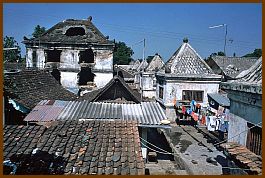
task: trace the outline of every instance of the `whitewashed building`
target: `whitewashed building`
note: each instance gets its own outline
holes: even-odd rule
[[[67,88],[74,88],[80,85],[86,85],[89,83],[98,88],[102,87],[112,79],[113,63],[113,57],[114,43],[110,41],[96,28],[92,22],[92,18],[91,15],[88,19],[84,20],[67,19],[67,20],[60,22],[48,30],[40,37],[31,39],[25,38],[23,42],[26,46],[26,65],[28,68],[35,67],[42,69],[53,69],[55,68],[59,70],[61,75],[61,84]],[[90,77],[81,77],[84,80],[80,81],[80,71],[86,68],[90,68],[91,70],[86,70],[86,76]]]
[[[156,100],[163,106],[166,111],[167,118],[174,120],[176,116],[175,112],[174,107],[176,100],[194,100],[198,103],[205,104],[207,103],[207,93],[218,93],[219,85],[221,81],[221,75],[216,75],[203,59],[200,56],[191,46],[188,42],[188,39],[184,39],[183,43],[166,63],[162,70],[156,73],[156,78],[157,82],[156,89]]]

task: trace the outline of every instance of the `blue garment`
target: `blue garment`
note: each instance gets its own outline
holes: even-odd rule
[[[221,124],[220,131],[224,132],[228,132],[229,124],[229,122],[228,121],[224,121],[224,122],[225,123]]]
[[[6,166],[8,166],[13,168],[11,173],[9,174],[15,174],[17,169],[17,167],[14,163],[9,160],[6,160],[2,163]]]

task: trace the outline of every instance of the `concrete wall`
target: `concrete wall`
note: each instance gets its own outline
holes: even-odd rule
[[[78,72],[71,72],[61,71],[61,83],[63,87],[68,88],[78,88],[77,82],[78,80],[77,76]]]
[[[43,69],[45,65],[45,56],[44,49],[37,49],[36,51],[36,55],[37,61],[36,59],[37,62],[36,67],[37,67],[41,69]]]
[[[75,50],[66,49],[62,50],[60,58],[60,68],[67,68],[76,69],[80,69],[80,65],[78,64],[79,58],[79,50]]]
[[[92,51],[95,53],[95,67],[94,65],[93,69],[100,70],[107,70],[112,71],[113,69],[113,51],[111,50],[102,50],[96,49]]]
[[[207,83],[207,81],[202,83],[196,82],[185,82],[187,81],[179,82],[174,82],[174,84],[171,80],[170,82],[166,81],[160,81],[160,85],[158,81],[157,83],[156,92],[156,100],[158,101],[164,106],[167,118],[168,118],[173,121],[175,120],[176,114],[173,106],[176,100],[182,100],[182,91],[185,90],[195,90],[204,91],[203,102],[203,103],[207,103],[208,102],[207,93],[217,93],[219,88],[219,84],[217,83]],[[159,98],[159,87],[163,87],[164,89],[163,95],[163,99]]]
[[[182,100],[182,91],[185,90],[191,90],[204,91],[203,102],[204,103],[208,102],[207,93],[217,93],[219,88],[219,84],[217,83],[210,83],[204,82],[206,83],[199,83],[191,82],[179,83],[181,82],[175,83],[167,82],[165,86],[164,87],[164,103],[166,104],[171,103],[177,100]]]
[[[156,96],[156,90],[143,90],[143,97],[151,98],[155,98]]]
[[[113,77],[113,74],[111,73],[105,73],[95,72],[94,75],[95,73],[94,83],[96,84],[97,88],[101,88],[105,86]]]
[[[141,79],[140,77],[141,81],[141,87],[143,91],[143,97],[154,98],[156,97],[156,87],[154,87],[154,82],[155,78],[154,74],[148,73],[150,74],[147,74],[143,73]]]
[[[254,124],[258,123],[262,121],[262,95],[250,93],[235,91],[230,90],[229,92],[228,90],[228,96],[230,100],[230,112],[233,113],[233,114],[245,119],[245,120]]]
[[[27,48],[26,51],[26,67],[33,67],[33,49],[29,48]]]
[[[247,125],[247,121],[242,118],[231,113],[230,114],[229,126],[228,133],[228,138],[229,142],[236,142],[238,143],[246,146],[247,135],[247,131],[246,130],[248,129]]]

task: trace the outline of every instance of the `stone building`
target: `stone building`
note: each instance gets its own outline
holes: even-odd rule
[[[164,66],[164,62],[161,56],[157,53],[155,55],[146,68],[140,74],[140,84],[143,97],[148,98],[155,98],[156,94],[156,82],[155,73],[158,71]]]
[[[254,65],[247,70],[242,72],[239,76],[241,77],[231,81],[227,82],[222,82],[220,86],[224,90],[228,93],[228,97],[230,100],[230,116],[229,123],[228,138],[230,142],[236,142],[247,147],[251,151],[258,155],[261,155],[262,127],[262,56]]]
[[[92,22],[92,16],[85,20],[80,20],[68,19],[58,23],[48,30],[40,37],[30,39],[24,38],[23,42],[26,46],[26,67],[36,67],[41,69],[46,68],[57,69],[60,71],[61,83],[65,88],[78,88],[78,85],[85,85],[89,84],[101,88],[112,78],[113,62],[113,55],[114,43],[110,41],[96,28]]]
[[[187,39],[183,39],[183,43],[166,63],[162,70],[156,73],[157,86],[156,87],[156,99],[163,106],[166,111],[167,117],[173,120],[176,116],[175,112],[174,107],[176,100],[194,100],[198,103],[207,103],[207,93],[218,93],[219,85],[221,81],[221,76],[214,73],[212,70],[196,51],[192,48]]]

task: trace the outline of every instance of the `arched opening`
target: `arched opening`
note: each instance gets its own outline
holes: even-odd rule
[[[81,67],[81,71],[78,74],[78,85],[88,85],[89,82],[94,82],[94,79],[95,75],[96,74],[92,73],[91,68],[87,67]]]
[[[67,36],[75,36],[82,35],[80,36],[85,35],[85,29],[82,27],[72,27],[68,29],[65,34]]]
[[[92,50],[93,49],[88,49],[84,51],[80,51],[80,54],[79,63],[94,63],[94,54]]]

